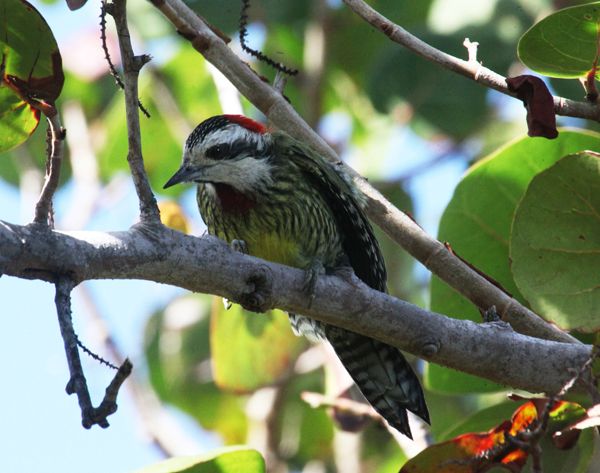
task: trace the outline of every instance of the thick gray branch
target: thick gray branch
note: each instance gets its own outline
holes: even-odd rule
[[[517,334],[505,323],[476,324],[472,322],[452,319],[430,312],[369,288],[353,276],[323,277],[318,281],[316,297],[308,311],[308,297],[302,290],[304,283],[303,271],[240,254],[215,237],[195,238],[159,225],[138,224],[125,232],[82,232],[62,233],[34,226],[21,226],[0,222],[0,272],[17,277],[55,282],[62,275],[67,274],[77,283],[89,279],[144,279],[177,286],[196,292],[215,294],[259,311],[276,308],[310,316],[378,339],[435,363],[481,377],[497,383],[532,392],[557,393],[586,360],[590,353],[590,346],[547,341]]]

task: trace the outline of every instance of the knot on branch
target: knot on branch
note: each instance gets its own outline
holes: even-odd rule
[[[420,341],[420,353],[422,358],[431,358],[436,355],[441,347],[441,341],[438,339],[427,338]]]
[[[395,26],[393,23],[385,22],[381,22],[379,26],[380,26],[380,30],[387,36],[388,36],[391,40],[393,36],[395,31]]]
[[[202,35],[196,30],[192,28],[187,25],[182,25],[177,31],[178,34],[191,43],[194,48],[195,49],[202,54],[206,52],[210,45],[210,42],[206,35]]]
[[[244,289],[239,299],[239,303],[244,309],[259,313],[265,312],[273,307],[272,297],[273,289],[273,276],[271,272],[267,267],[262,266],[256,269],[253,269],[252,273],[247,277]]]
[[[167,229],[160,221],[160,215],[156,207],[154,209],[147,206],[144,210],[142,208],[140,222],[135,223],[130,230],[134,230],[138,232],[146,239],[150,241],[153,245],[157,245],[157,249],[164,250],[165,245],[160,243],[165,241],[165,238],[169,238],[165,234],[166,231],[172,231]]]
[[[134,70],[135,70],[139,72],[145,64],[146,64],[151,61],[152,57],[152,56],[147,54],[143,54],[143,55],[134,56],[133,59],[133,64]]]
[[[82,424],[84,428],[89,429],[95,424],[99,425],[102,428],[110,427],[106,417],[115,413],[118,408],[117,402],[117,397],[122,384],[129,376],[132,372],[133,366],[130,360],[127,358],[119,368],[113,380],[106,389],[104,398],[100,405],[96,409],[91,404],[82,410]]]
[[[84,377],[80,375],[71,377],[66,386],[66,393],[69,395],[79,392],[80,390],[87,389],[87,385],[86,381]]]
[[[514,331],[511,326],[508,322],[503,321],[497,312],[496,306],[494,305],[487,309],[483,315],[483,322],[493,327],[502,330]]]

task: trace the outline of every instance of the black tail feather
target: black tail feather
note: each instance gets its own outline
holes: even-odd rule
[[[398,349],[379,341],[333,326],[328,326],[326,330],[326,336],[345,367],[367,400],[379,414],[387,420],[389,424],[408,437],[412,439],[406,411],[408,409],[429,424],[430,420],[429,414],[420,382],[409,363]]]

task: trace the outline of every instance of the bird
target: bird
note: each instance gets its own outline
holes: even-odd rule
[[[334,273],[341,268],[350,266],[357,277],[370,287],[387,293],[387,271],[378,241],[364,211],[364,197],[339,163],[331,163],[305,145],[284,132],[270,130],[262,124],[242,115],[219,115],[206,119],[195,128],[185,142],[181,166],[165,185],[165,189],[180,183],[196,183],[198,208],[210,234],[217,236],[238,250],[253,256],[306,271],[306,291],[314,298],[316,282],[321,274]],[[303,316],[289,313],[290,323],[295,333],[313,340],[327,340],[368,402],[392,427],[412,439],[407,409],[429,424],[430,418],[420,381],[409,363],[398,349],[375,339]]]

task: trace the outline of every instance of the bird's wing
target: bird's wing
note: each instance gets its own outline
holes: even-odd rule
[[[408,362],[397,348],[359,334],[330,325],[325,325],[325,334],[344,365],[369,403],[394,427],[412,439],[406,409],[410,410],[429,423],[429,415],[419,380]],[[385,265],[378,242],[364,212],[353,191],[353,184],[342,172],[300,143],[285,135],[281,135],[281,140],[287,140],[280,149],[288,149],[288,157],[304,172],[305,176],[318,190],[330,207],[342,232],[344,249],[355,274],[370,287],[385,292],[387,275]]]
[[[274,139],[289,140],[282,148],[289,150],[289,158],[303,171],[307,180],[319,189],[320,193],[330,207],[343,236],[343,248],[357,277],[369,286],[383,292],[387,292],[387,274],[384,260],[377,239],[364,211],[357,199],[350,179],[341,168],[335,169],[340,165],[328,163],[320,156],[301,143],[285,135],[280,135]]]

